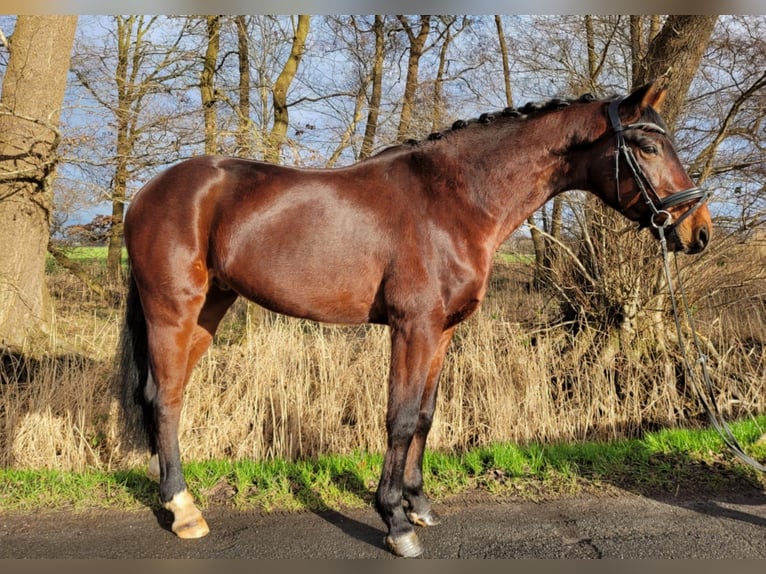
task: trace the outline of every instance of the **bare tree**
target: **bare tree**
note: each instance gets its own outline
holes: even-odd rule
[[[376,135],[382,95],[382,86],[384,63],[384,49],[385,45],[384,28],[384,17],[376,14],[374,22],[373,29],[375,36],[375,51],[371,74],[371,82],[372,88],[368,107],[368,111],[363,141],[360,154],[360,158],[369,157],[372,152]]]
[[[315,100],[323,99],[337,114],[337,120],[345,127],[327,165],[332,165],[338,160],[345,149],[352,147],[358,160],[369,157],[373,151],[381,114],[385,61],[386,54],[391,53],[387,39],[391,21],[380,15],[368,17],[361,16],[329,17],[325,19],[331,37],[325,40],[327,48],[336,52],[340,46],[346,54],[349,70],[345,82],[339,78],[333,81],[333,90],[340,89],[347,93],[328,91],[323,95],[317,94]],[[348,105],[334,106],[331,102],[337,95],[340,103],[350,97],[354,98],[354,107],[349,115]],[[364,130],[360,143],[357,133]]]
[[[34,353],[45,349],[49,343],[47,336],[51,319],[50,303],[44,275],[53,204],[52,181],[58,159],[56,151],[60,138],[58,127],[77,20],[76,16],[18,16],[13,34],[8,42],[10,56],[3,80],[0,101],[0,238],[6,247],[0,251],[0,342],[5,348]]]
[[[707,46],[718,17],[705,15],[669,15],[660,31],[649,42],[645,56],[639,61],[637,74],[633,79],[634,87],[642,85],[654,78],[662,76],[670,69],[666,83],[667,95],[663,104],[663,116],[670,127],[674,126],[686,99],[693,77],[698,70],[704,51]]]
[[[250,96],[251,84],[249,47],[250,43],[245,15],[239,15],[235,19],[237,29],[238,47],[239,81],[238,88],[238,117],[237,140],[237,154],[246,157],[252,157],[252,122],[250,118]]]
[[[265,156],[268,161],[279,162],[281,148],[286,138],[289,122],[289,114],[287,98],[287,93],[296,74],[302,57],[305,51],[305,47],[310,25],[310,15],[300,15],[294,25],[294,33],[290,53],[278,77],[273,86],[272,91],[274,120],[269,139],[269,143]]]
[[[170,35],[170,22],[157,16],[114,16],[113,43],[95,47],[92,54],[82,52],[74,68],[77,78],[106,113],[112,117],[115,141],[111,157],[86,159],[113,167],[110,199],[113,224],[108,244],[107,273],[109,280],[114,281],[120,279],[125,205],[128,198],[128,186],[138,172],[151,166],[165,164],[179,157],[185,138],[180,125],[176,124],[172,130],[168,129],[173,120],[190,112],[180,108],[177,102],[168,102],[166,96],[176,88],[184,89],[189,86],[173,86],[174,82],[180,81],[194,62],[181,48],[182,39],[186,38],[186,21],[174,35]],[[161,47],[153,42],[152,35],[161,26],[165,26],[163,31],[170,41]],[[160,106],[164,99],[165,110],[158,109],[154,114],[148,113],[153,100]],[[140,150],[141,142],[146,142],[148,148]]]
[[[500,54],[502,62],[504,92],[505,98],[506,106],[513,107],[512,87],[508,50],[505,33],[501,15],[495,15],[494,18],[499,45]]]
[[[438,44],[439,42],[439,51],[436,76],[433,82],[433,98],[431,120],[431,131],[439,131],[443,126],[445,113],[447,106],[444,95],[444,84],[451,79],[447,71],[450,51],[457,38],[468,26],[470,21],[467,16],[460,17],[452,16],[440,16],[435,19],[440,26]]]
[[[218,98],[216,97],[215,78],[220,47],[221,16],[209,15],[205,17],[207,33],[207,45],[203,60],[203,67],[200,76],[200,89],[204,120],[204,126],[205,154],[216,154],[218,150],[218,131],[216,105]]]

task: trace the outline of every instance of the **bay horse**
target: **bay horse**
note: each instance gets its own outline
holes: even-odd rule
[[[146,431],[151,448],[150,473],[158,474],[160,502],[173,514],[172,531],[181,538],[198,538],[210,531],[187,488],[181,467],[178,436],[183,390],[197,361],[208,347],[225,312],[240,295],[278,313],[322,322],[388,324],[391,338],[386,422],[387,444],[374,504],[387,528],[385,543],[395,555],[414,557],[423,552],[413,525],[432,526],[440,521],[423,492],[422,460],[435,406],[440,370],[455,328],[475,311],[485,295],[495,252],[512,231],[554,195],[576,189],[589,191],[629,219],[657,232],[661,227],[670,250],[700,253],[711,239],[712,223],[703,192],[696,188],[680,162],[658,110],[666,91],[654,81],[622,98],[597,99],[589,95],[460,121],[420,142],[411,140],[344,168],[301,169],[221,156],[199,156],[174,165],[147,183],[135,196],[126,215],[124,232],[131,267],[121,350],[122,403],[126,420]]]

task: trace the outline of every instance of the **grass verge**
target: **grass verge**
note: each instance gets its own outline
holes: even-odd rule
[[[766,486],[766,478],[730,456],[714,430],[669,429],[644,434],[643,438],[616,442],[596,442],[518,446],[510,444],[495,444],[458,454],[428,451],[424,463],[425,489],[436,501],[478,490],[493,495],[538,500],[599,490],[619,489],[646,495],[709,493],[729,493]],[[281,460],[257,461],[253,460],[189,462],[184,467],[189,487],[202,507],[224,505],[240,509],[317,511],[371,505],[382,463],[382,455],[360,451],[347,456],[327,456],[293,462]],[[103,472],[26,471],[0,468],[0,511],[22,511],[56,509],[158,507],[157,486],[139,469]],[[757,439],[766,433],[766,416],[736,422],[731,427],[743,445],[757,459],[766,459],[766,445]]]

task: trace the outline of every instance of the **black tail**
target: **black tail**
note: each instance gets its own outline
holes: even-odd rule
[[[153,401],[154,389],[147,388],[149,381],[149,369],[148,344],[146,320],[133,273],[129,273],[129,281],[124,323],[122,328],[117,359],[119,363],[118,370],[120,389],[119,393],[127,439],[136,447],[150,446],[153,453],[155,449],[154,416]]]

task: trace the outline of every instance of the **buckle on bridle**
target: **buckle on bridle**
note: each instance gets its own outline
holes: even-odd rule
[[[673,216],[667,210],[661,209],[652,214],[650,218],[650,222],[652,226],[656,229],[665,229],[671,227],[673,224]],[[662,217],[662,221],[658,223],[658,217]]]

